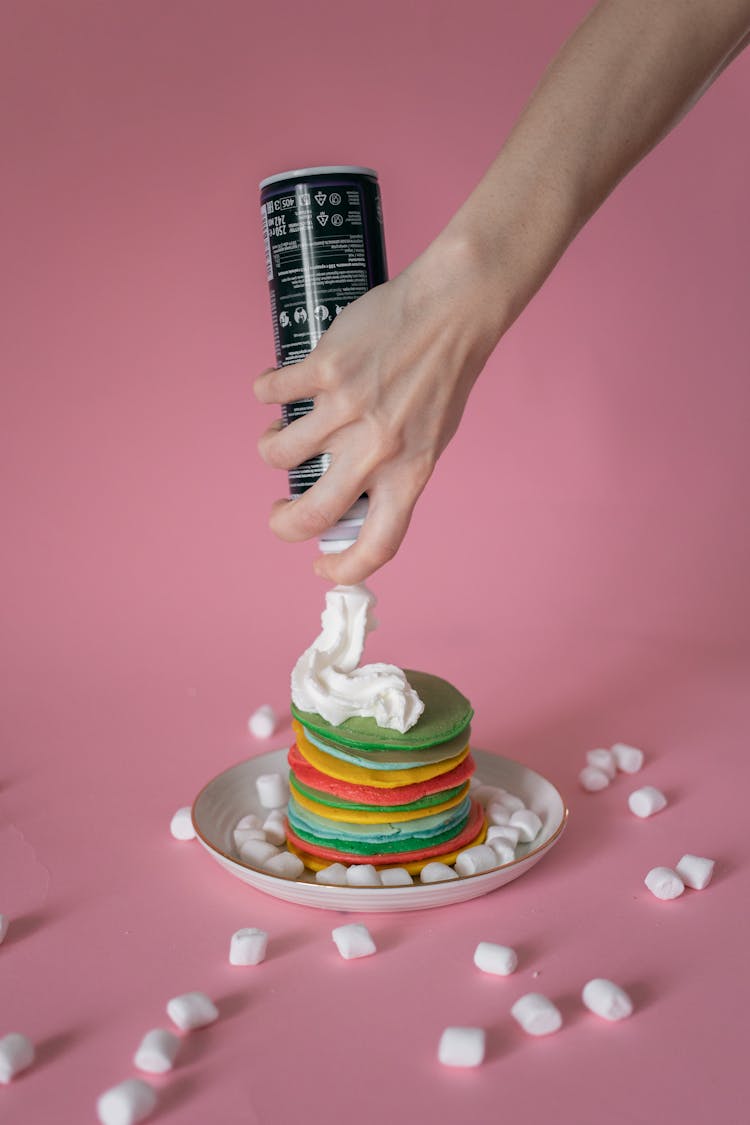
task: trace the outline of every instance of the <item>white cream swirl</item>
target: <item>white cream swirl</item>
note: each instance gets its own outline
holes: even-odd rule
[[[292,699],[297,709],[317,713],[336,727],[352,716],[373,717],[379,726],[404,733],[417,722],[425,707],[415,691],[410,687],[402,670],[390,664],[380,663],[358,666],[363,653],[366,635],[378,625],[372,612],[377,599],[364,585],[336,587],[326,593],[326,607],[321,618],[322,632],[298,660],[292,673]]]

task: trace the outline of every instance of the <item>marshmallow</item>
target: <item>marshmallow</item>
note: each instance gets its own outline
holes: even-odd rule
[[[20,1072],[29,1067],[34,1062],[35,1052],[33,1044],[25,1035],[18,1033],[10,1033],[0,1039],[0,1083],[7,1084]]]
[[[457,1067],[474,1067],[480,1065],[484,1059],[485,1049],[485,1033],[483,1029],[468,1027],[448,1027],[442,1033],[438,1050],[438,1059],[443,1065]]]
[[[516,795],[503,790],[501,797],[498,798],[498,803],[505,806],[511,813],[517,811],[524,809],[526,807],[524,801]]]
[[[439,861],[434,861],[425,864],[420,873],[420,882],[423,884],[429,884],[446,881],[454,880],[459,878],[459,873],[449,866]]]
[[[487,832],[487,843],[493,846],[492,841],[496,839],[501,840],[509,844],[514,848],[517,846],[520,835],[520,828],[508,824],[506,825],[490,825]]]
[[[270,809],[280,808],[286,804],[288,799],[286,780],[278,773],[258,775],[256,782],[256,788],[261,805],[265,808]]]
[[[384,868],[380,873],[381,885],[390,887],[412,885],[413,882],[412,877],[406,869],[402,867]]]
[[[474,965],[484,972],[496,975],[506,976],[512,974],[517,967],[518,960],[516,952],[510,947],[487,942],[480,942],[476,948],[474,955]]]
[[[485,872],[497,866],[497,856],[493,848],[485,844],[481,844],[464,850],[459,853],[455,862],[455,869],[460,876],[468,876]]]
[[[268,841],[277,846],[283,845],[286,841],[286,829],[283,815],[279,810],[275,810],[270,813],[263,823],[262,828]]]
[[[262,826],[261,818],[254,814],[246,814],[239,820],[235,826],[235,831],[241,831],[247,829],[260,829]]]
[[[263,867],[271,858],[279,854],[279,849],[273,845],[263,840],[247,839],[239,846],[239,853],[242,860],[252,865]]]
[[[511,1009],[511,1015],[529,1035],[540,1036],[556,1032],[562,1025],[562,1017],[560,1011],[546,996],[536,993],[528,993],[517,1000]]]
[[[616,743],[611,748],[611,752],[613,756],[617,767],[620,771],[631,774],[637,772],[642,768],[644,760],[644,754],[641,750],[623,743]]]
[[[315,877],[317,883],[325,885],[342,886],[347,885],[347,869],[342,863],[334,863],[316,872]]]
[[[167,1005],[167,1013],[180,1030],[185,1031],[196,1029],[206,1026],[218,1019],[218,1009],[207,995],[199,991],[195,991],[180,995],[171,999]]]
[[[530,809],[525,808],[512,814],[510,823],[512,827],[517,827],[520,832],[520,840],[525,843],[529,843],[536,839],[542,828],[542,822],[539,816]]]
[[[506,794],[504,789],[480,783],[473,789],[472,796],[486,808],[492,803],[501,801]]]
[[[250,717],[248,721],[248,728],[250,732],[254,737],[263,739],[268,738],[273,734],[276,728],[277,722],[276,716],[273,708],[269,705],[263,705],[254,712]]]
[[[268,934],[262,930],[255,928],[242,928],[233,934],[230,941],[229,961],[233,965],[240,966],[257,965],[265,959],[268,940]]]
[[[243,829],[235,828],[233,832],[233,840],[236,848],[239,850],[246,841],[251,840],[268,842],[265,831],[261,828],[245,828]]]
[[[347,959],[355,959],[373,955],[376,951],[376,947],[367,927],[362,924],[353,923],[334,928],[331,935],[342,958]]]
[[[498,801],[494,801],[486,808],[486,814],[490,824],[496,826],[501,826],[509,824],[512,812],[506,805]]]
[[[595,1014],[609,1021],[615,1021],[623,1019],[631,1015],[633,1008],[632,1001],[625,991],[617,985],[610,981],[602,978],[596,978],[587,982],[582,991],[582,999],[585,1006]]]
[[[9,919],[7,915],[0,914],[0,945],[3,942],[7,934],[9,926]]]
[[[586,754],[587,766],[601,770],[611,781],[615,778],[617,770],[617,765],[613,753],[609,749],[602,748],[589,751]]]
[[[185,841],[194,839],[196,835],[192,822],[191,809],[188,805],[178,809],[172,817],[170,824],[170,831],[173,837],[179,840]]]
[[[515,854],[515,848],[506,840],[502,838],[494,837],[488,841],[488,846],[490,846],[495,853],[497,866],[503,866],[514,861],[516,857]]]
[[[145,1034],[134,1056],[134,1064],[138,1070],[150,1073],[159,1074],[165,1073],[172,1069],[175,1060],[180,1046],[180,1038],[169,1030],[159,1029],[153,1029]]]
[[[684,890],[684,883],[678,874],[671,869],[661,866],[657,866],[650,870],[644,879],[644,883],[654,896],[662,900],[670,900],[680,896]]]
[[[375,867],[370,864],[355,864],[347,867],[347,884],[351,886],[381,886],[380,877]]]
[[[607,787],[610,782],[608,775],[598,768],[591,766],[586,766],[580,771],[578,776],[579,782],[583,789],[589,792],[597,792]]]
[[[262,867],[265,872],[285,879],[296,880],[304,872],[304,864],[300,858],[288,851],[280,851],[265,862]]]
[[[157,1099],[156,1092],[152,1087],[140,1079],[130,1078],[104,1092],[97,1100],[97,1114],[101,1125],[135,1125],[149,1115],[155,1107]]]
[[[693,889],[701,890],[705,888],[711,880],[715,864],[713,860],[689,854],[684,854],[674,869],[685,885]]]
[[[646,786],[632,792],[628,799],[629,808],[635,815],[641,818],[646,818],[662,810],[667,804],[667,799],[661,791],[652,786]]]

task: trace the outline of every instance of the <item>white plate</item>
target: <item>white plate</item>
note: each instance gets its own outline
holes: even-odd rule
[[[472,750],[481,783],[502,787],[517,795],[541,817],[543,828],[534,843],[518,845],[514,861],[484,873],[442,883],[394,887],[341,887],[318,884],[310,871],[295,881],[268,874],[237,858],[234,851],[232,832],[237,821],[245,814],[268,815],[258,801],[255,782],[260,774],[287,771],[287,749],[282,749],[247,760],[224,771],[206,785],[193,803],[192,820],[199,840],[213,858],[230,873],[259,890],[283,900],[312,907],[357,912],[391,912],[422,909],[446,905],[481,896],[517,878],[535,865],[559,839],[567,821],[568,811],[558,790],[541,775],[518,763],[484,751]]]

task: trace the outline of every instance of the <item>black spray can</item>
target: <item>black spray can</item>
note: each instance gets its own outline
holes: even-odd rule
[[[388,280],[380,194],[376,171],[367,168],[338,165],[294,170],[270,176],[260,183],[261,209],[277,366],[282,367],[302,360],[313,350],[324,332],[347,305],[373,287]],[[297,497],[314,484],[328,466],[329,455],[322,452],[289,472],[290,496]],[[282,407],[284,423],[291,422],[312,410],[313,400],[305,399]],[[353,516],[340,531],[342,540],[356,538],[355,521],[358,526],[362,519]]]

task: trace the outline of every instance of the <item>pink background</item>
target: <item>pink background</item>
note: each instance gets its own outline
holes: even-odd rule
[[[275,414],[254,404],[251,378],[274,359],[257,204],[257,180],[284,168],[336,161],[374,166],[381,178],[391,274],[398,272],[438,232],[492,159],[542,69],[588,4],[408,3],[49,3],[6,2],[1,35],[3,371],[2,381],[3,601],[0,907],[12,920],[0,957],[0,1034],[21,1029],[39,1044],[39,1064],[0,1094],[0,1120],[25,1125],[93,1121],[96,1094],[132,1073],[131,1052],[177,991],[202,988],[218,1000],[223,1020],[192,1039],[163,1092],[159,1121],[254,1123],[495,1120],[621,1125],[746,1120],[738,1099],[746,1081],[747,769],[750,537],[747,520],[750,319],[747,312],[750,57],[739,59],[665,143],[617,190],[492,357],[458,433],[420,504],[403,552],[373,580],[381,623],[368,654],[451,677],[476,706],[476,744],[531,764],[562,788],[572,815],[562,843],[528,876],[480,901],[420,914],[365,916],[381,951],[367,962],[341,962],[329,938],[342,916],[281,904],[235,882],[194,845],[172,841],[168,820],[215,772],[268,747],[249,738],[245,719],[263,701],[285,710],[290,666],[316,632],[325,586],[311,573],[314,545],[281,545],[266,528],[267,511],[286,481],[258,461],[254,441]],[[621,739],[643,745],[649,764],[639,780],[664,787],[671,806],[649,822],[627,813],[628,778],[591,797],[575,785],[585,749]],[[660,904],[641,885],[650,866],[675,863],[686,850],[718,860],[712,887]],[[488,1060],[478,1072],[448,1072],[435,1059],[440,1030],[454,1023],[488,1028]],[[580,987],[599,974],[630,988],[639,1010],[626,1024],[607,1026],[580,1007]],[[548,1041],[526,1039],[508,1015],[513,1000],[539,989],[561,1004],[567,1026]],[[255,970],[227,965],[229,934],[247,924],[270,931],[269,960]],[[484,978],[470,963],[479,939],[517,945],[520,971],[508,980]]]

